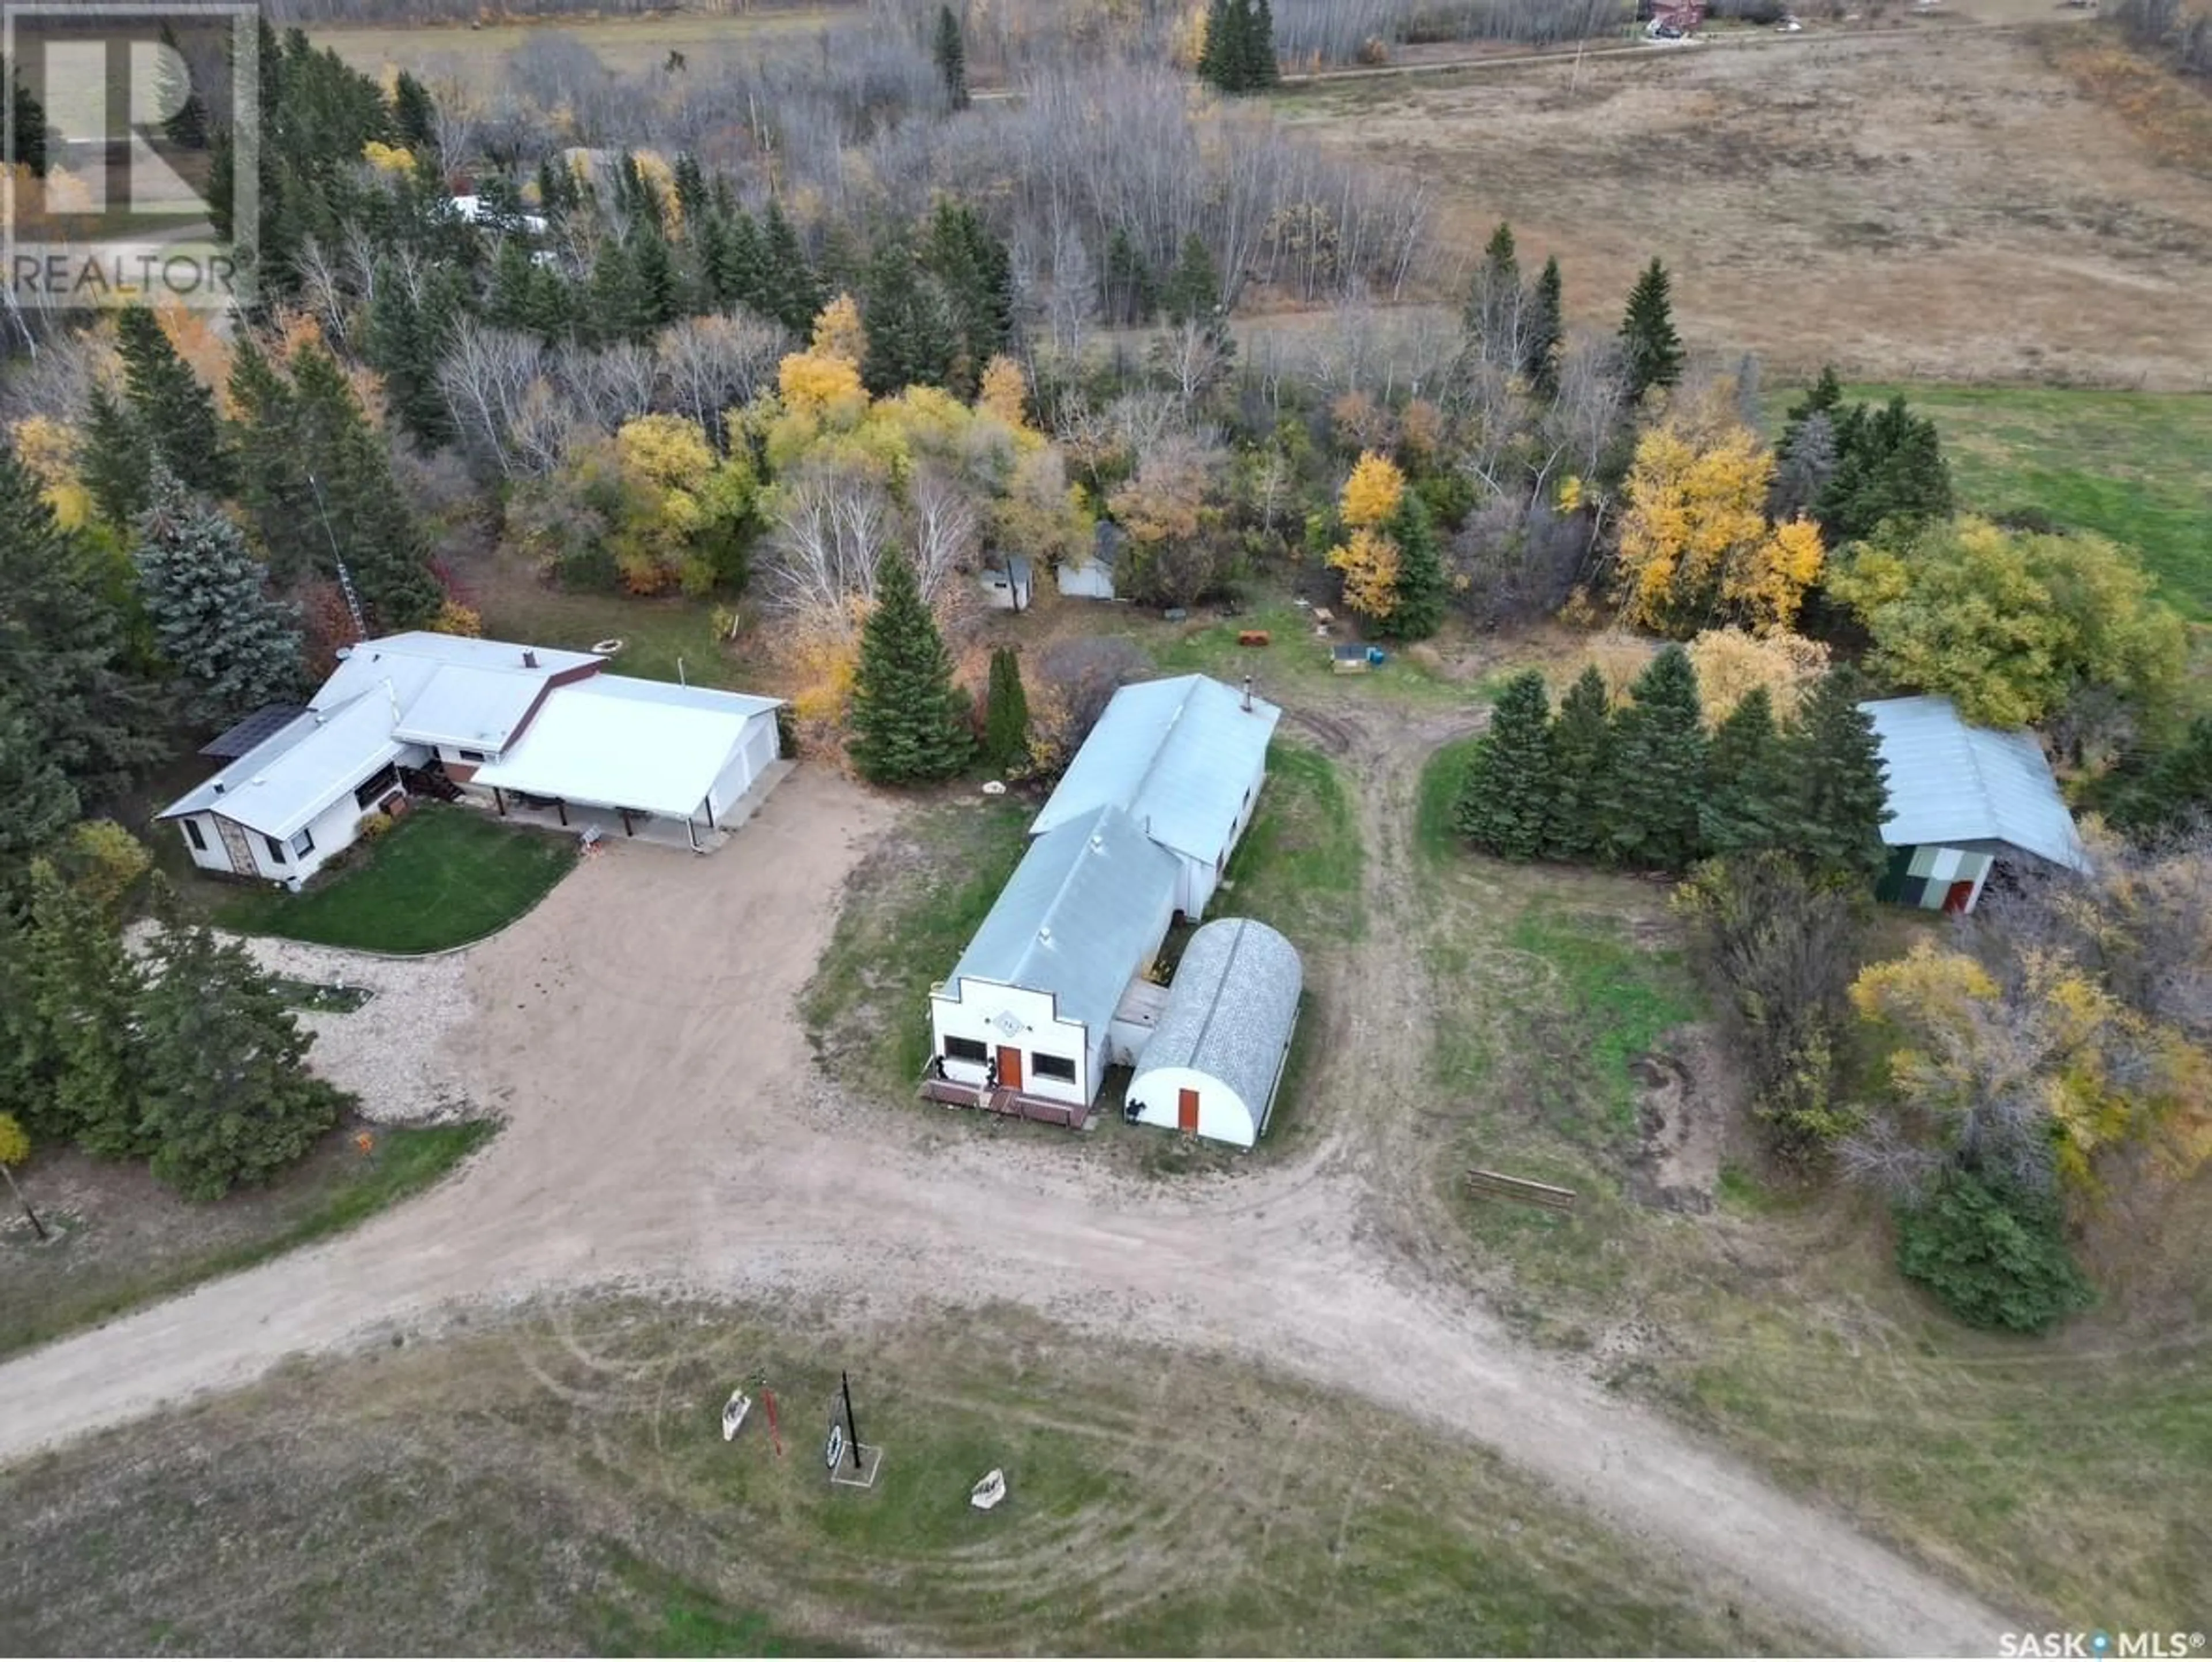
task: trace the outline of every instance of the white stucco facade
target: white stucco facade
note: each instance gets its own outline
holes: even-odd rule
[[[933,1054],[941,1058],[946,1078],[977,1087],[991,1082],[1033,1095],[1084,1107],[1091,1101],[1105,1065],[1106,1032],[1091,1033],[1084,1022],[1062,1016],[1053,993],[961,976],[931,994]],[[1073,1077],[1058,1077],[1062,1067],[1072,1071]]]

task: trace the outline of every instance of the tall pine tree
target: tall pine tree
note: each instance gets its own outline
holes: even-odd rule
[[[141,304],[122,311],[118,321],[118,350],[122,359],[130,406],[141,434],[173,474],[191,488],[212,495],[228,494],[234,483],[212,395],[175,351],[153,313]]]
[[[1030,759],[1029,707],[1016,651],[1011,647],[999,647],[991,655],[982,755],[988,765],[1003,773],[1018,773],[1027,767]]]
[[[1631,688],[1632,702],[1613,719],[1613,757],[1602,816],[1610,853],[1622,864],[1649,870],[1678,871],[1687,868],[1699,852],[1698,799],[1705,778],[1705,743],[1695,669],[1680,645],[1669,643],[1660,652]]]
[[[221,942],[205,927],[181,927],[172,922],[157,937],[155,979],[137,999],[141,1089],[153,1175],[190,1199],[211,1201],[240,1185],[260,1185],[300,1159],[336,1124],[347,1099],[307,1069],[309,1042],[276,987],[237,943]]]
[[[69,781],[87,810],[109,801],[131,786],[140,769],[164,755],[153,690],[124,668],[123,626],[81,541],[58,525],[38,479],[20,463],[12,446],[0,445],[0,707],[11,709],[33,728],[37,754]]]
[[[186,719],[206,730],[222,727],[264,706],[297,697],[302,686],[303,643],[298,612],[268,595],[265,571],[249,552],[237,527],[218,509],[191,496],[173,477],[162,474],[155,482],[154,503],[141,521],[134,559],[144,606],[162,658],[175,670],[183,689]]]
[[[1632,288],[1620,333],[1630,400],[1639,401],[1650,389],[1671,387],[1678,382],[1684,365],[1684,352],[1671,316],[1670,279],[1661,262],[1655,256]]]
[[[1553,792],[1550,699],[1540,671],[1520,672],[1506,683],[1495,703],[1489,728],[1479,739],[1455,809],[1455,826],[1480,848],[1503,858],[1531,860],[1543,853]]]
[[[1856,671],[1844,665],[1825,675],[1805,701],[1791,734],[1791,763],[1799,787],[1789,846],[1816,870],[1872,880],[1880,876],[1887,859],[1880,829],[1888,814],[1887,776],[1871,719],[1860,707],[1864,686]]]
[[[1547,817],[1543,852],[1547,859],[1572,862],[1589,861],[1606,852],[1603,812],[1611,791],[1612,737],[1610,700],[1603,675],[1594,664],[1585,669],[1563,699],[1550,736],[1553,788]]]
[[[49,862],[40,860],[31,869],[26,941],[35,1019],[42,1030],[48,1095],[25,1119],[49,1136],[67,1136],[96,1157],[123,1160],[150,1152],[137,1091],[139,1058],[134,1017],[143,980],[111,921],[95,902],[69,887]]]
[[[1395,603],[1389,616],[1376,624],[1376,632],[1389,639],[1407,642],[1425,640],[1434,634],[1444,619],[1448,587],[1437,541],[1427,507],[1419,493],[1407,489],[1385,527],[1399,551],[1399,564],[1395,589]]]
[[[1559,389],[1559,359],[1564,340],[1562,277],[1557,257],[1548,257],[1524,308],[1521,331],[1521,371],[1534,395],[1547,401],[1556,398]]]
[[[910,242],[901,234],[884,237],[870,258],[860,304],[868,342],[862,376],[869,391],[878,396],[895,395],[910,385],[945,385],[956,360],[959,339],[937,285],[921,270]]]
[[[949,3],[940,5],[932,52],[940,78],[945,88],[950,107],[956,112],[969,107],[970,96],[967,82],[964,40],[960,21]]]
[[[1708,751],[1706,779],[1698,815],[1705,853],[1721,855],[1782,846],[1789,833],[1796,792],[1794,762],[1775,720],[1770,692],[1762,686],[1751,688],[1713,733]]]
[[[913,565],[902,552],[884,555],[878,573],[874,606],[865,625],[851,701],[849,752],[861,775],[878,784],[908,784],[947,779],[966,766],[975,750],[967,699],[953,683],[951,659],[934,617],[921,593]]]

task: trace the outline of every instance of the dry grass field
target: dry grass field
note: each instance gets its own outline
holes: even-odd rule
[[[739,45],[805,37],[854,9],[851,4],[803,3],[757,8],[739,15],[678,13],[644,18],[556,18],[543,23],[508,22],[480,27],[316,27],[308,31],[317,44],[335,49],[345,61],[370,74],[380,74],[387,65],[422,74],[452,74],[466,82],[482,82],[534,32],[556,31],[586,45],[611,70],[632,72],[663,64],[672,51],[702,58]]]
[[[1675,275],[1675,315],[1692,344],[1729,352],[1757,349],[1777,376],[1832,361],[1863,379],[2085,384],[2185,391],[2212,386],[2212,316],[2200,302],[2212,247],[2212,174],[2162,160],[2125,113],[2083,88],[2039,32],[1952,24],[1895,33],[1799,36],[1589,59],[1577,74],[1571,63],[1366,81],[1284,95],[1282,109],[1322,140],[1435,180],[1442,233],[1470,258],[1501,217],[1514,224],[1524,263],[1555,252],[1563,262],[1570,311],[1592,325],[1612,323],[1638,268],[1656,253]],[[2052,25],[2063,44],[2082,39],[2078,26]]]

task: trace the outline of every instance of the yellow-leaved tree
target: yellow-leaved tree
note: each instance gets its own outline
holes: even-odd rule
[[[1345,603],[1371,622],[1387,621],[1396,607],[1401,556],[1397,543],[1381,529],[1396,514],[1406,492],[1406,476],[1394,462],[1374,451],[1363,452],[1340,494],[1339,515],[1351,534],[1328,553],[1328,563],[1343,574]]]
[[[1618,558],[1617,597],[1628,622],[1682,638],[1703,627],[1732,618],[1759,632],[1790,628],[1808,590],[1820,577],[1824,555],[1817,526],[1802,519],[1771,527],[1763,510],[1774,470],[1774,458],[1755,435],[1740,424],[1703,425],[1668,420],[1652,427],[1639,439],[1626,485]]]
[[[22,1195],[15,1180],[14,1168],[28,1160],[32,1146],[27,1134],[13,1114],[0,1113],[0,1175],[4,1177],[11,1192],[40,1240],[47,1240],[48,1231]]]
[[[1795,714],[1803,696],[1828,669],[1830,651],[1825,644],[1787,631],[1756,635],[1737,628],[1701,631],[1686,648],[1697,676],[1702,710],[1708,725],[1718,725],[1754,687],[1766,689],[1777,719],[1784,721]]]
[[[88,525],[94,517],[94,506],[89,491],[82,483],[76,465],[77,436],[72,428],[50,416],[40,415],[21,418],[9,431],[17,458],[40,482],[42,497],[65,530],[80,530]]]
[[[841,293],[823,307],[813,320],[809,349],[818,355],[843,361],[857,369],[865,361],[867,345],[865,329],[856,301],[849,294]]]
[[[1020,365],[1006,355],[995,355],[987,362],[979,385],[976,408],[988,412],[1014,429],[1024,427],[1026,418],[1027,382]]]
[[[2068,1187],[2085,1194],[2096,1187],[2095,1163],[2105,1151],[2142,1135],[2160,1118],[2160,1099],[2168,1092],[2160,1055],[2164,1042],[2145,1021],[2069,956],[2033,948],[2018,952],[2002,983],[1972,955],[1922,940],[1903,958],[1868,967],[1850,986],[1851,1003],[1887,1040],[1887,1076],[1899,1117],[1887,1140],[1893,1149],[1915,1151],[1932,1171],[1957,1162],[1993,1172],[2033,1168],[2048,1156]]]
[[[362,157],[375,171],[391,174],[405,174],[413,172],[416,159],[410,151],[403,147],[390,145],[371,139],[363,145]]]

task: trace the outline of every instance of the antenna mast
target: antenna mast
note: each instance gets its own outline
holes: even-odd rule
[[[306,476],[316,499],[320,519],[331,549],[337,577],[356,632],[357,640],[365,641],[368,636],[364,615],[356,591],[331,525],[322,491],[314,474],[310,470]]]

